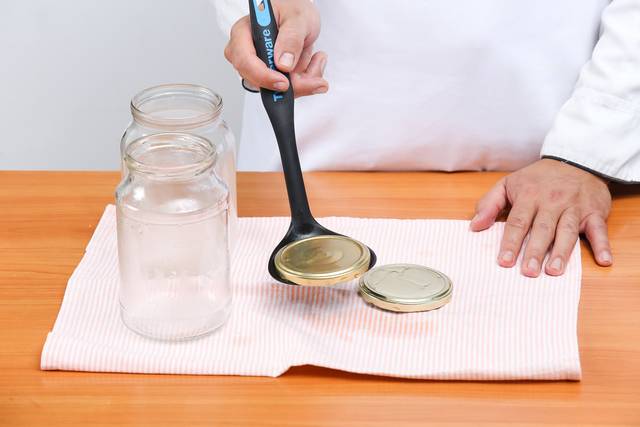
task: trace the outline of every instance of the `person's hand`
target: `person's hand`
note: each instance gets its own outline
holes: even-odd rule
[[[613,263],[608,237],[606,221],[611,208],[611,196],[606,182],[593,174],[562,162],[550,159],[542,159],[501,179],[477,204],[476,214],[471,223],[471,230],[478,231],[486,229],[494,223],[497,217],[509,204],[511,208],[507,218],[498,258],[499,265],[506,267],[514,266],[526,235],[530,230],[530,237],[526,245],[521,268],[524,275],[536,278],[540,273],[545,255],[551,247],[544,271],[550,275],[559,275],[563,273],[579,233],[585,233],[591,245],[596,262],[605,267]]]
[[[323,75],[328,56],[323,52],[313,52],[313,44],[320,33],[320,17],[318,11],[310,0],[272,0],[272,5],[279,29],[274,52],[277,68],[285,73],[289,71],[295,97],[327,92],[329,86]],[[256,88],[261,87],[277,91],[286,91],[290,83],[283,74],[268,68],[257,56],[252,40],[249,16],[245,16],[236,22],[232,28],[229,42],[224,51],[225,57],[245,80],[245,83]]]

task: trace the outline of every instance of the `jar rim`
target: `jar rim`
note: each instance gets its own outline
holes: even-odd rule
[[[128,145],[125,152],[124,159],[127,169],[134,172],[161,178],[187,178],[196,176],[213,167],[218,155],[215,145],[206,138],[188,133],[176,132],[165,132],[145,136],[138,138]],[[160,165],[146,161],[139,155],[154,150],[165,149],[169,147],[192,152],[199,156],[197,159],[184,163]],[[146,149],[138,153],[142,146]]]
[[[180,83],[170,83],[149,87],[139,92],[131,99],[130,106],[131,112],[135,121],[158,128],[175,129],[192,129],[206,125],[216,120],[221,114],[223,107],[222,97],[210,89],[201,85]],[[145,111],[145,104],[155,101],[177,99],[177,98],[190,99],[205,104],[207,109],[187,117],[162,117],[155,112]]]

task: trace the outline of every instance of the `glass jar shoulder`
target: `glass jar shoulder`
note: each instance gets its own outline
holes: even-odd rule
[[[223,119],[219,119],[206,125],[187,129],[179,128],[157,128],[143,125],[135,121],[131,121],[123,133],[121,140],[121,152],[124,153],[127,146],[132,142],[139,138],[155,134],[169,132],[185,132],[206,138],[215,145],[220,147],[221,151],[231,151],[235,152],[235,139],[227,123]]]
[[[116,203],[120,212],[128,216],[143,217],[148,220],[163,221],[178,217],[193,220],[225,213],[228,208],[228,190],[225,184],[218,179],[214,173],[206,173],[199,177],[186,180],[167,180],[137,176],[133,174],[127,174],[121,182],[116,191]]]

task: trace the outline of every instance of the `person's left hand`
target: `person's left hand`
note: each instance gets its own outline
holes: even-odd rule
[[[590,243],[597,263],[606,267],[613,263],[608,237],[606,221],[611,208],[611,196],[606,182],[593,174],[565,163],[550,159],[542,159],[501,179],[476,205],[476,215],[471,222],[471,230],[480,231],[488,228],[494,223],[497,217],[509,204],[511,208],[507,218],[498,258],[499,266],[514,267],[526,235],[530,231],[530,237],[527,243],[522,263],[522,274],[535,278],[540,274],[545,254],[551,248],[545,267],[546,274],[561,276],[580,233],[585,233]]]

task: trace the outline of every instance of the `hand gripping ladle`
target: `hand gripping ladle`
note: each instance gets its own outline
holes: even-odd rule
[[[336,233],[321,226],[313,217],[310,211],[297,150],[294,123],[294,96],[291,84],[286,92],[277,92],[261,88],[262,101],[274,130],[280,152],[291,213],[291,222],[287,233],[271,254],[268,266],[269,272],[273,278],[284,283],[308,286],[327,286],[353,279],[361,275],[376,264],[376,256],[373,250],[356,240]],[[258,57],[270,68],[276,70],[274,54],[275,44],[278,32],[276,20],[269,0],[249,0],[250,17],[253,40]],[[290,75],[283,73],[288,79]]]

